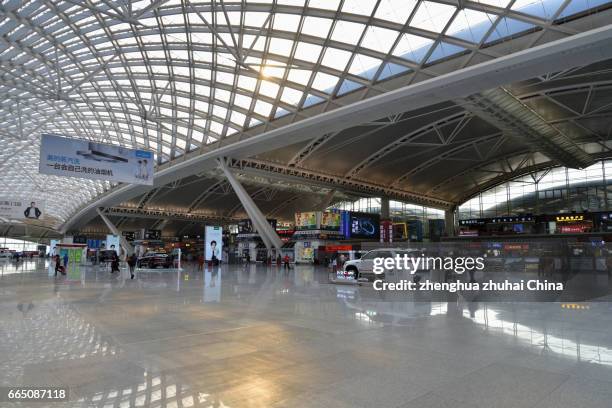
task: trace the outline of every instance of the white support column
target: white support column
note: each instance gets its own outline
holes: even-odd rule
[[[282,247],[282,242],[267,220],[264,214],[259,209],[244,188],[228,168],[224,158],[219,158],[218,160],[219,166],[222,170],[235,192],[248,215],[267,248],[270,249],[274,248],[279,249]]]
[[[112,233],[114,235],[119,236],[120,244],[124,249],[128,255],[132,255],[135,251],[133,246],[129,243],[116,227],[100,209],[96,209],[98,214]]]

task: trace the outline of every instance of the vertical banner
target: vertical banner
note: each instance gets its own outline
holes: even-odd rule
[[[120,255],[120,240],[118,236],[109,234],[106,238],[106,249],[109,250],[113,250],[118,254],[116,255]]]
[[[40,161],[39,168],[40,174],[46,174],[121,182],[137,184],[153,185],[154,166],[154,156],[152,151],[130,149],[119,146],[98,143],[86,140],[61,137],[47,134],[43,134],[41,138]]]
[[[211,261],[215,265],[219,263],[222,258],[222,249],[223,245],[222,236],[222,227],[218,226],[205,226],[205,261]]]
[[[50,239],[50,256],[54,256],[59,254],[56,249],[56,247],[60,242],[60,240],[56,240],[52,239],[51,241]]]
[[[393,242],[393,225],[392,221],[386,220],[380,222],[380,241],[381,243],[386,242]]]

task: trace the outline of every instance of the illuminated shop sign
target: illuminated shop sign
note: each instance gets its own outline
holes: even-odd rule
[[[559,215],[561,216],[556,216],[556,222],[575,222],[584,221],[584,215]]]
[[[523,216],[509,216],[492,218],[490,222],[493,223],[515,223],[528,222],[532,222],[534,221],[534,217],[530,215],[525,215]]]

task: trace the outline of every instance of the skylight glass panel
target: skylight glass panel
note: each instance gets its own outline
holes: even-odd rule
[[[411,27],[421,28],[421,29],[438,33],[442,33],[446,25],[453,15],[456,9],[454,6],[428,1],[422,1],[410,23]]]
[[[378,80],[382,80],[391,77],[401,74],[402,74],[410,70],[410,69],[404,66],[398,64],[392,63],[386,63],[381,72],[378,78]]]
[[[254,91],[256,87],[257,81],[255,78],[243,75],[240,75],[238,79],[238,87],[248,90],[252,92]]]
[[[234,100],[234,104],[247,110],[250,108],[251,102],[251,98],[247,96],[239,94],[235,94]]]
[[[286,56],[290,56],[293,45],[293,41],[285,39],[279,38],[272,38],[270,41],[269,52],[279,55]]]
[[[364,37],[360,45],[363,47],[378,51],[384,53],[388,53],[395,41],[398,35],[399,34],[395,31],[383,28],[376,26],[369,26],[366,30]]]
[[[231,122],[232,122],[239,126],[243,126],[245,121],[246,117],[245,115],[237,111],[233,111],[230,118]]]
[[[254,111],[256,113],[260,115],[265,117],[269,117],[273,106],[269,103],[265,102],[261,100],[257,100],[255,104]]]
[[[210,87],[203,85],[196,84],[195,87],[195,94],[199,96],[204,96],[208,97],[210,94]]]
[[[343,71],[345,68],[352,55],[350,52],[342,50],[336,48],[329,47],[325,51],[321,64],[330,67],[339,71]]]
[[[322,47],[318,45],[304,42],[299,42],[294,56],[298,59],[315,63],[318,59],[322,49]]]
[[[359,14],[369,16],[371,15],[376,5],[376,0],[345,0],[341,11],[346,13]]]
[[[401,24],[405,24],[417,3],[417,0],[381,0],[375,14],[376,18],[394,22]]]
[[[215,99],[220,100],[225,102],[229,102],[231,94],[232,93],[224,89],[220,89],[218,88],[216,89],[215,90]]]
[[[379,59],[371,57],[361,54],[355,54],[353,61],[349,69],[349,73],[365,78],[369,79],[373,79],[382,61]]]
[[[303,94],[303,92],[289,87],[284,87],[280,98],[282,102],[292,105],[297,106],[297,105],[301,99]]]
[[[600,6],[605,4],[612,3],[610,0],[573,0],[568,3],[560,14],[558,18],[563,18]]]
[[[250,12],[250,11],[245,13],[245,25],[253,27],[260,28],[267,21],[269,21],[268,16],[269,18],[269,13],[261,12]]]
[[[210,124],[210,130],[215,133],[219,135],[221,135],[223,131],[224,125],[220,123],[215,121],[211,121]]]
[[[275,99],[278,94],[280,88],[277,84],[267,81],[261,81],[259,91],[260,94],[267,96],[273,99]]]
[[[331,93],[336,85],[338,81],[338,77],[321,72],[318,72],[315,76],[314,81],[313,79],[312,87],[316,89],[327,93]]]
[[[547,20],[551,19],[555,14],[559,8],[564,2],[564,0],[516,0],[514,4],[512,5],[512,9],[518,11],[522,13],[528,14],[542,18]]]
[[[363,85],[359,83],[345,79],[339,89],[337,93],[337,95],[342,95],[363,87]]]
[[[445,34],[474,43],[479,43],[495,21],[497,16],[470,9],[461,9],[458,13]]]
[[[261,70],[262,75],[267,78],[275,78],[282,79],[285,73],[286,67],[283,63],[271,60],[270,60],[265,62],[265,63]]]
[[[486,42],[489,43],[505,38],[509,37],[518,33],[526,31],[534,28],[535,26],[532,24],[521,21],[507,17],[502,17],[492,32],[487,39]]]
[[[223,107],[218,105],[214,105],[213,110],[213,115],[214,115],[224,120],[227,114],[227,109]]]
[[[502,8],[506,8],[507,6],[511,1],[512,0],[476,0],[477,3],[480,3],[495,6]]]
[[[194,106],[196,111],[203,112],[207,112],[209,108],[209,104],[207,102],[201,101],[196,99],[194,102]]]
[[[233,85],[234,79],[234,74],[229,73],[220,71],[217,71],[216,75],[216,79],[218,82],[230,85]]]
[[[465,51],[465,48],[451,44],[446,43],[441,41],[434,50],[429,58],[427,62],[431,63],[441,59],[446,58],[452,55]]]
[[[331,38],[332,40],[351,44],[356,45],[360,38],[366,25],[363,24],[345,21],[337,21],[333,30]]]
[[[305,17],[301,33],[322,38],[326,38],[328,34],[332,24],[332,20],[331,19],[308,16]]]
[[[420,63],[429,50],[434,41],[430,39],[410,34],[403,34],[397,44],[393,51],[393,55],[418,63]]]
[[[273,29],[276,30],[295,32],[300,22],[300,16],[293,14],[277,13],[274,18],[274,22]]]
[[[332,10],[334,11],[338,9],[340,2],[340,0],[310,0],[308,4],[309,8],[315,8]]]
[[[311,71],[298,69],[291,69],[289,72],[288,76],[288,80],[305,86],[308,82],[312,73]]]
[[[305,108],[312,106],[319,103],[324,102],[322,101],[326,100],[318,96],[309,94],[305,100],[303,106]]]

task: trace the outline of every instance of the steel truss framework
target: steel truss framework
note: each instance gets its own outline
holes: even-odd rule
[[[438,0],[238,1],[153,0],[119,5],[110,1],[67,1],[6,1],[0,7],[0,91],[2,98],[0,114],[0,134],[6,147],[0,152],[2,193],[44,199],[56,225],[70,217],[77,208],[114,187],[111,183],[78,179],[67,180],[37,175],[39,133],[46,132],[153,150],[160,168],[179,163],[183,156],[211,151],[227,143],[413,83],[514,52],[549,40],[579,33],[580,29],[564,22],[607,9],[611,2],[598,0],[584,2],[536,0],[454,1]],[[297,153],[289,165],[298,167],[336,135],[332,133]],[[349,180],[367,168],[367,162],[348,173]],[[59,197],[58,190],[71,196],[69,203]],[[513,40],[529,33],[528,41]],[[445,62],[460,57],[459,65]]]

